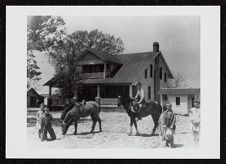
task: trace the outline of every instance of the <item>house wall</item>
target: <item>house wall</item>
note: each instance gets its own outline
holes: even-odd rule
[[[140,75],[139,77],[138,75],[137,81],[140,81],[142,84],[142,88],[144,89],[145,99],[147,101],[151,101],[149,100],[153,101],[154,99],[154,59],[148,66],[146,69],[147,69],[147,79],[145,79],[145,70],[143,70],[143,71]],[[151,99],[148,99],[148,89],[149,85],[151,88]],[[152,63],[153,67],[152,77],[150,77],[150,66]]]
[[[195,96],[193,95],[189,95],[188,98],[187,111],[187,113],[189,113],[191,108],[192,108],[192,102],[193,104],[192,100],[193,96],[195,99]]]
[[[137,81],[140,81],[142,84],[142,88],[144,89],[145,95],[145,100],[148,101],[154,101],[154,74],[155,60],[153,59],[146,69],[147,69],[147,79],[145,79],[145,71],[144,69],[140,76],[138,76]],[[160,89],[163,88],[167,87],[168,85],[168,77],[169,73],[168,75],[166,67],[164,64],[162,59],[160,57],[159,64],[161,68],[162,66],[162,78],[163,76],[162,81],[160,78]],[[152,87],[151,88],[151,99],[148,99],[148,86]],[[153,65],[152,76],[151,78],[150,76],[150,67],[151,63]],[[164,74],[166,71],[167,75],[166,82],[164,80]],[[157,73],[158,75],[159,77],[159,72]]]
[[[168,79],[169,74],[165,65],[161,57],[160,59],[160,67],[162,67],[162,79],[160,79],[160,89],[163,88],[167,88],[168,87],[168,83],[169,77]],[[164,74],[166,73],[166,83],[164,79]]]
[[[187,114],[187,110],[188,106],[187,103],[188,105],[188,96],[184,95],[168,95],[168,101],[172,104],[172,108],[175,113],[180,114]],[[176,105],[176,97],[180,97],[180,105]]]

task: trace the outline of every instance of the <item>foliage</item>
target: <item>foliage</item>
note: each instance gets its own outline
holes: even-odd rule
[[[79,83],[80,77],[80,69],[76,66],[75,62],[75,58],[85,50],[88,48],[94,48],[98,50],[104,51],[112,55],[116,55],[124,51],[122,39],[116,38],[112,35],[104,33],[96,29],[89,32],[80,30],[74,32],[66,37],[65,37],[60,40],[55,40],[53,46],[52,44],[51,49],[48,54],[50,59],[51,64],[55,67],[56,72],[55,79],[61,87],[61,91],[64,97],[70,98],[74,96],[78,96],[79,93],[74,92],[78,90],[83,86]]]
[[[39,77],[39,76],[41,73],[41,72],[37,70],[40,69],[37,64],[36,60],[34,58],[36,57],[31,53],[29,52],[31,51],[28,52],[29,54],[27,58],[27,88],[29,88],[33,85],[31,84],[34,83],[42,78]]]
[[[32,84],[36,82],[42,78],[40,78],[41,72],[38,70],[41,68],[39,68],[35,59],[34,52],[35,50],[42,51],[48,51],[49,47],[53,44],[53,41],[57,39],[61,39],[64,34],[65,34],[64,29],[64,25],[65,25],[64,21],[61,17],[45,16],[28,16],[27,23],[27,75],[27,87],[30,88]]]
[[[184,73],[180,72],[175,72],[177,73],[173,73],[174,77],[174,78],[169,80],[168,87],[171,88],[175,88],[188,87],[188,85],[186,83],[186,75],[185,77]]]

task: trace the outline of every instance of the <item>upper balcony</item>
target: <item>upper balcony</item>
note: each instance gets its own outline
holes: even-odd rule
[[[101,79],[105,77],[105,74],[104,76],[105,72],[96,72],[94,73],[82,73],[81,75],[83,79]]]

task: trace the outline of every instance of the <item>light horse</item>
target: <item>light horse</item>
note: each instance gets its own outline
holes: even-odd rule
[[[139,117],[146,117],[150,115],[151,115],[154,123],[154,127],[152,130],[151,136],[152,135],[154,135],[157,127],[158,125],[158,121],[162,111],[162,108],[160,104],[154,101],[153,101],[146,103],[144,107],[137,113],[136,113],[131,110],[131,106],[132,106],[134,100],[128,96],[127,95],[123,95],[118,97],[118,106],[124,105],[123,106],[127,113],[130,118],[130,131],[129,135],[133,134],[132,133],[132,127],[134,124],[136,131],[137,136],[139,134],[137,126],[136,117],[137,119],[137,114],[139,114]]]
[[[65,112],[62,113],[62,118],[61,116],[62,121],[61,125],[62,129],[62,134],[64,135],[66,134],[68,129],[70,125],[74,122],[75,129],[74,133],[76,136],[77,132],[77,128],[78,120],[81,118],[79,117],[85,118],[83,117],[91,116],[91,118],[93,122],[92,126],[91,133],[93,133],[97,122],[99,123],[99,129],[100,133],[102,131],[101,124],[101,120],[99,116],[100,111],[99,104],[94,101],[87,101],[84,106],[82,110],[82,112],[80,112],[80,107],[76,105],[70,110],[65,114]]]

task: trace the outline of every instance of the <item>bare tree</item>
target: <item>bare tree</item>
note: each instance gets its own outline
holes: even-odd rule
[[[186,83],[186,77],[184,73],[180,72],[175,72],[177,73],[173,73],[174,77],[174,78],[169,80],[169,82],[168,87],[171,88],[178,88],[185,87],[189,87]]]

